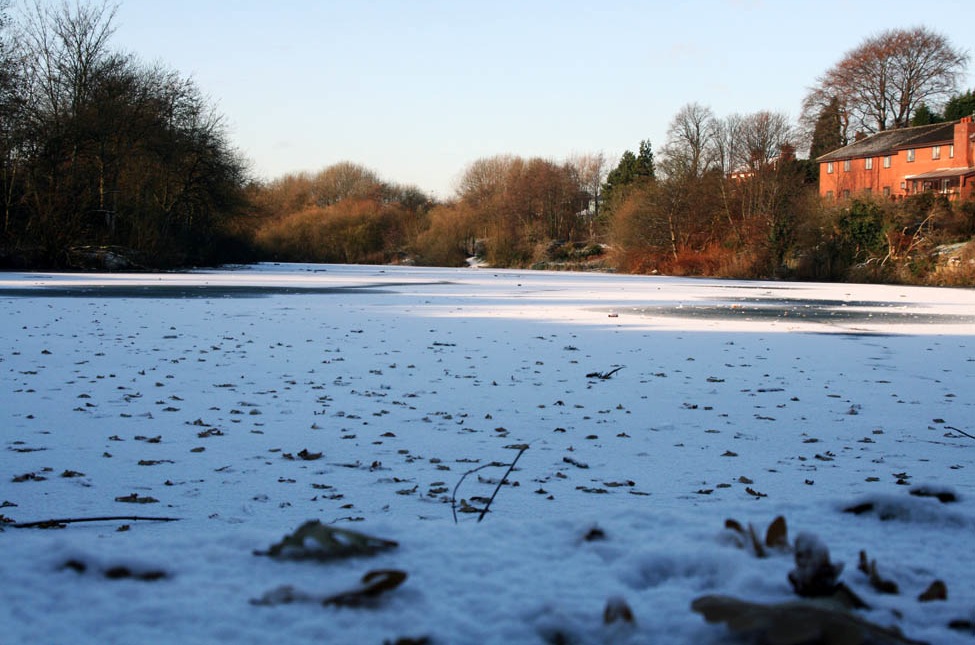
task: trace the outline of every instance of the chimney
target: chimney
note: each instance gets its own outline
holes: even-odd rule
[[[973,167],[973,135],[975,135],[975,122],[973,122],[973,116],[967,116],[962,118],[955,124],[953,141],[955,160],[956,165],[964,167]]]

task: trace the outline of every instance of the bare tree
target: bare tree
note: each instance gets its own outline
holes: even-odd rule
[[[748,156],[740,159],[741,164],[753,170],[768,165],[779,156],[785,146],[794,147],[793,141],[794,131],[787,116],[781,113],[776,113],[765,111],[761,111],[744,117],[741,124],[741,145],[738,151],[739,155],[743,154]]]
[[[669,174],[684,174],[694,177],[700,176],[714,167],[716,162],[715,147],[717,132],[717,122],[711,109],[696,103],[689,103],[682,107],[674,117],[669,125],[667,142],[663,149],[664,157],[662,168]]]
[[[820,113],[834,100],[838,100],[844,129],[842,134],[845,139],[849,127],[868,133],[907,126],[918,105],[939,106],[955,91],[969,60],[967,52],[957,49],[942,35],[921,27],[906,30],[889,30],[869,38],[852,50],[846,53],[840,61],[821,76],[804,101],[803,118],[809,133]]]
[[[608,172],[605,154],[601,153],[579,154],[569,159],[568,164],[575,170],[580,188],[588,197],[588,205],[585,211],[588,225],[589,238],[593,239],[595,235],[595,221],[599,217],[602,197],[602,186]]]
[[[314,179],[315,201],[318,206],[327,206],[350,197],[367,197],[382,190],[383,183],[375,173],[361,165],[350,162],[340,162],[328,167],[319,173]]]
[[[471,163],[460,178],[456,191],[459,198],[476,203],[489,198],[504,185],[505,178],[516,158],[511,155],[498,155],[493,157],[481,158]]]
[[[0,175],[4,185],[4,229],[18,245],[40,250],[41,262],[59,265],[72,262],[73,249],[90,245],[121,245],[152,256],[161,264],[196,261],[218,247],[227,218],[239,211],[247,166],[230,144],[224,119],[216,112],[193,81],[161,67],[146,67],[131,56],[111,50],[115,3],[46,3],[36,0],[21,14],[15,45],[18,99],[16,154],[4,156],[8,161]],[[15,218],[10,212],[12,190],[18,191]],[[5,142],[11,121],[3,120]]]
[[[715,121],[714,151],[716,164],[725,176],[740,169],[740,161],[748,156],[742,152],[745,145],[744,140],[745,118],[741,115],[736,113]]]
[[[40,108],[61,118],[73,117],[89,97],[95,78],[110,55],[108,44],[114,30],[113,21],[119,5],[104,1],[99,4],[77,4],[73,7],[63,0],[59,5],[51,5],[36,0],[27,8],[24,18],[24,28],[21,32],[22,48],[28,55],[28,81],[35,94],[35,100]]]

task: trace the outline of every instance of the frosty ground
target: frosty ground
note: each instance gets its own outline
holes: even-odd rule
[[[975,602],[975,291],[907,287],[745,282],[563,273],[305,265],[259,265],[226,270],[154,275],[0,274],[1,511],[9,522],[0,534],[0,641],[7,643],[385,643],[409,638],[434,643],[724,643],[731,632],[691,611],[693,599],[716,593],[768,605],[797,599],[787,577],[794,559],[784,548],[760,559],[725,521],[754,526],[761,537],[774,517],[785,517],[789,534],[814,533],[846,567],[839,579],[872,607],[856,615],[930,643],[972,643]],[[323,562],[258,556],[310,519],[398,543],[395,549]],[[357,606],[322,605],[381,569],[407,573],[404,583]],[[12,523],[108,516],[179,518],[66,523],[63,528],[15,528]],[[862,550],[900,593],[883,595],[856,566]],[[933,580],[946,583],[947,600],[918,601]],[[603,619],[607,602],[632,609],[633,621]],[[517,466],[498,490],[506,466],[519,456]]]

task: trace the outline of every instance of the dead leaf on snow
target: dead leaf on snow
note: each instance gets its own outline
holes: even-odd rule
[[[320,596],[299,590],[289,585],[276,588],[266,593],[260,598],[251,600],[251,605],[272,606],[297,602],[306,602],[319,603],[325,606],[358,607],[369,606],[376,602],[377,598],[387,592],[397,588],[406,580],[408,574],[399,570],[378,570],[368,572],[362,577],[360,585],[352,589],[328,596]]]
[[[116,502],[145,504],[154,503],[158,503],[159,500],[150,496],[140,496],[136,493],[129,494],[131,495],[118,497],[114,498]]]
[[[805,643],[817,643],[825,645],[924,645],[920,642],[906,638],[895,628],[885,628],[870,622],[828,601],[818,600],[802,600],[768,605],[749,602],[727,596],[709,595],[696,598],[691,605],[692,610],[701,614],[708,623],[725,623],[733,633],[753,635],[768,645],[799,645]]]
[[[940,580],[934,580],[926,590],[919,595],[918,599],[920,602],[941,601],[947,600],[947,593],[948,595],[946,584]]]
[[[284,537],[281,542],[273,545],[265,552],[255,551],[255,555],[266,555],[272,557],[287,559],[307,559],[324,560],[365,555],[369,555],[398,546],[397,542],[374,537],[346,529],[327,526],[316,520],[312,520],[303,524],[293,533]]]
[[[603,621],[605,625],[609,625],[618,622],[630,624],[634,624],[635,620],[633,612],[631,608],[625,600],[619,596],[615,596],[608,599],[605,606],[603,616]]]
[[[769,526],[766,532],[765,543],[767,547],[773,548],[788,549],[789,545],[786,521],[783,516],[777,516]]]
[[[939,488],[928,486],[920,486],[910,489],[909,494],[913,496],[922,497],[932,497],[944,504],[958,502],[957,496],[953,491],[946,488]]]
[[[322,604],[349,607],[360,607],[371,603],[377,597],[400,586],[407,579],[407,574],[400,570],[377,570],[366,573],[361,580],[361,585],[353,589],[325,598]]]
[[[877,592],[888,594],[899,594],[898,584],[890,580],[882,578],[879,574],[877,568],[876,560],[869,560],[865,551],[861,550],[859,554],[859,560],[858,569],[867,575],[870,584]]]
[[[30,473],[25,473],[21,475],[13,477],[12,480],[13,483],[22,483],[28,481],[43,481],[47,478],[43,476],[32,472]]]

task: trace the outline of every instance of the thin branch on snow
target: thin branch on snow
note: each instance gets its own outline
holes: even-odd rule
[[[71,523],[94,522],[119,521],[153,521],[166,522],[179,521],[180,518],[164,517],[130,516],[105,516],[101,517],[79,518],[62,518],[11,524],[11,528],[54,528],[62,525]]]
[[[508,476],[512,471],[523,453],[528,449],[530,444],[518,444],[511,446],[507,446],[510,448],[519,447],[519,452],[510,464],[495,461],[479,466],[464,473],[453,489],[451,496],[451,508],[455,524],[458,523],[456,505],[457,497],[456,493],[467,476],[489,467],[508,467],[485,506],[480,512],[477,522],[482,521],[499,491],[501,487],[505,482]]]
[[[481,522],[488,511],[493,501],[506,480],[507,476],[511,473],[522,454],[529,448],[529,444],[523,444],[519,449],[518,453],[501,479],[479,516],[477,522]]]

